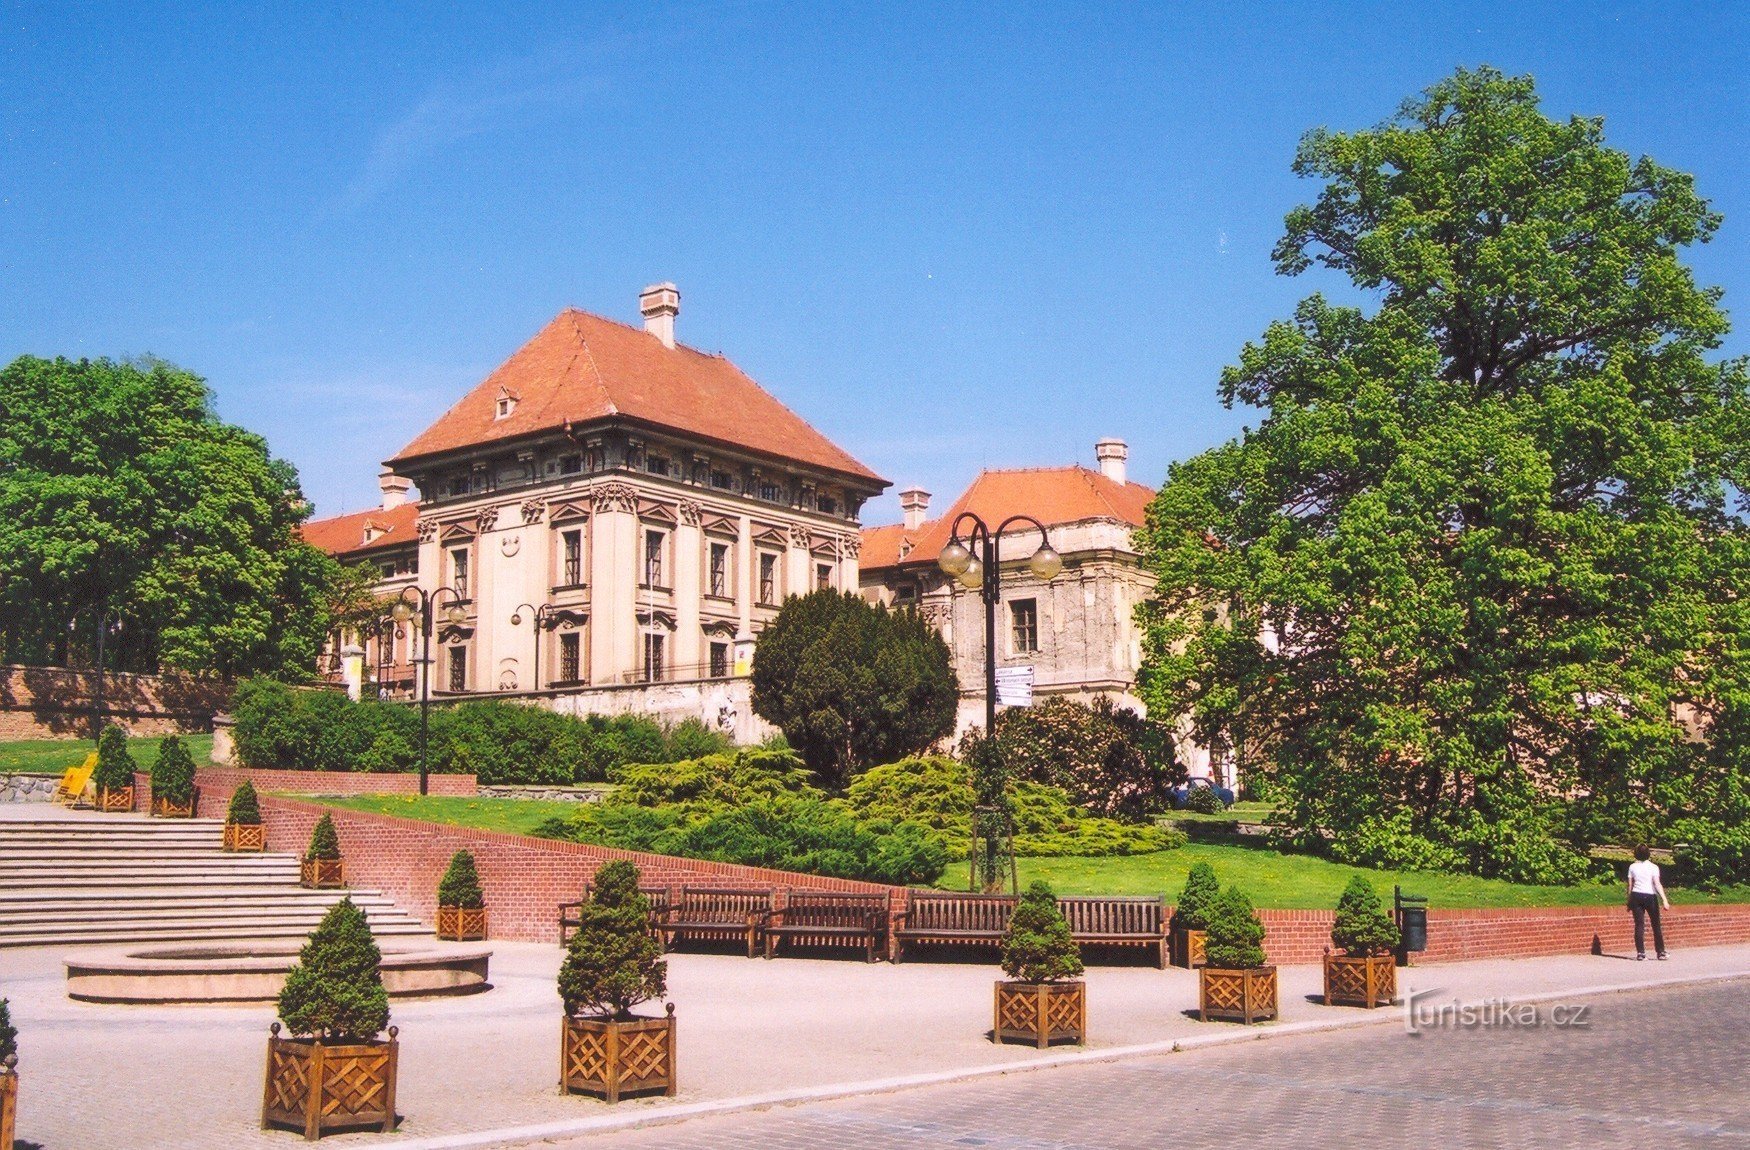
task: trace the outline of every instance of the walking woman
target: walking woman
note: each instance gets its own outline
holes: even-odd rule
[[[1661,882],[1660,868],[1650,860],[1650,851],[1646,845],[1636,846],[1634,853],[1636,861],[1629,866],[1627,879],[1628,895],[1628,906],[1634,917],[1634,937],[1638,960],[1645,960],[1645,920],[1650,913],[1657,959],[1662,961],[1667,959],[1661,921],[1661,907],[1669,909],[1669,903]]]

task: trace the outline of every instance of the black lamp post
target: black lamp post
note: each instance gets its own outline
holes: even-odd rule
[[[531,614],[534,630],[534,649],[533,690],[540,691],[540,647],[541,633],[548,625],[549,621],[556,613],[550,604],[544,604],[537,608],[527,603],[519,605],[509,620],[512,625],[520,625],[522,610],[528,610]]]
[[[458,624],[466,620],[465,598],[452,587],[442,586],[428,592],[416,586],[408,586],[397,596],[390,610],[391,617],[399,624],[415,620],[420,628],[422,644],[420,687],[419,794],[428,794],[428,757],[429,699],[432,664],[430,649],[433,632],[432,612],[438,605],[439,596],[448,593],[451,603],[443,609],[448,622]],[[415,595],[415,600],[409,600],[408,593]]]
[[[969,590],[980,591],[985,610],[986,754],[995,755],[997,645],[996,641],[996,613],[1001,599],[1000,536],[1014,524],[1029,525],[1040,532],[1040,544],[1026,565],[1038,579],[1047,583],[1063,569],[1062,557],[1051,547],[1046,527],[1033,517],[1019,514],[1005,519],[994,531],[975,513],[968,511],[955,517],[950,542],[938,555],[939,568]],[[1013,852],[1000,849],[999,834],[1005,843],[1012,832],[1005,802],[1000,795],[985,794],[998,788],[981,779],[978,787],[983,819],[975,810],[970,879],[975,890],[979,885],[980,854],[978,838],[985,838],[984,888],[1001,889],[999,856],[1006,853],[1010,856],[1010,882],[1014,884]]]
[[[91,731],[94,740],[100,739],[103,727],[103,708],[106,641],[111,634],[119,634],[123,628],[123,621],[112,608],[105,607],[100,613],[96,633]],[[76,619],[69,626],[70,631],[76,628]]]

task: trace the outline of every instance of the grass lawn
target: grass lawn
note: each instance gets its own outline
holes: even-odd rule
[[[1251,823],[1263,823],[1275,809],[1272,803],[1249,801],[1239,801],[1220,813],[1203,814],[1187,810],[1174,810],[1160,815],[1158,819],[1171,823],[1183,822],[1209,824],[1225,824],[1231,826],[1242,822]]]
[[[58,774],[70,767],[78,766],[96,747],[92,741],[85,739],[43,739],[0,742],[0,773],[37,772]],[[149,771],[158,751],[160,737],[137,737],[129,739],[128,748],[140,770]],[[213,736],[209,734],[182,735],[183,741],[198,766],[209,765]]]
[[[450,796],[385,795],[325,796],[318,800],[325,805],[495,831],[525,834],[548,818],[576,813],[580,805],[572,802],[497,798],[473,798]]]

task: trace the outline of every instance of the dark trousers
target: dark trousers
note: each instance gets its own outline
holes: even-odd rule
[[[1656,894],[1635,893],[1630,895],[1629,906],[1634,918],[1634,937],[1637,954],[1645,954],[1645,924],[1647,917],[1651,918],[1656,953],[1664,954],[1666,949],[1662,931],[1660,902]]]

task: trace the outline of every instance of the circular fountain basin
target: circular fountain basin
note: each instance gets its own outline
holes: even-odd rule
[[[255,1003],[276,1001],[291,966],[298,960],[299,944],[263,944],[226,946],[174,945],[104,949],[73,955],[66,960],[68,996],[76,1000],[107,1003]],[[488,990],[489,947],[460,945],[382,946],[381,977],[391,999],[468,994]]]

